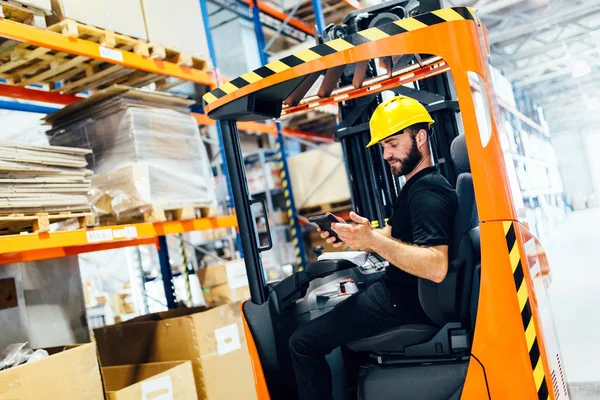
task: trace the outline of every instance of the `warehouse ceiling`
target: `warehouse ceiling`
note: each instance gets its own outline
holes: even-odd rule
[[[442,0],[443,6],[470,6],[476,8],[489,31],[492,50],[491,64],[502,71],[519,88],[524,90],[543,108],[552,134],[556,134],[600,123],[600,88],[600,0]],[[311,0],[262,0],[287,11],[310,26],[314,26]],[[326,23],[339,23],[353,8],[354,0],[320,0],[326,15]],[[380,0],[360,0],[361,5],[368,6],[381,2]],[[293,40],[279,47],[276,51],[293,44]],[[226,0],[210,0],[219,3]],[[240,0],[228,0],[238,4]]]
[[[542,106],[552,134],[556,134],[600,123],[600,92],[600,61],[600,0],[443,0],[443,6],[470,6],[476,8],[489,31],[492,50],[491,64],[498,68],[512,81],[532,97],[536,103]],[[323,8],[328,11],[326,15],[327,23],[338,22],[352,9],[346,0],[321,0]],[[300,0],[301,5],[297,8],[299,18],[310,16],[312,9],[310,0]],[[290,10],[298,4],[298,0],[270,0]],[[367,6],[381,2],[376,0],[361,0],[362,4]],[[305,20],[309,24],[314,24],[314,20]]]
[[[596,97],[600,86],[600,0],[479,0],[467,4],[477,8],[490,34],[492,53],[491,63],[502,71],[517,87],[525,90],[544,110],[552,134],[559,134],[565,131],[581,128],[583,123],[592,124],[600,122],[600,96]],[[458,5],[459,0],[446,3]]]

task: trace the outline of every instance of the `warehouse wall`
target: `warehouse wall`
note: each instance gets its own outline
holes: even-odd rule
[[[569,199],[572,199],[574,195],[579,194],[586,196],[594,191],[594,186],[590,170],[591,166],[588,160],[586,149],[585,137],[582,133],[576,132],[567,132],[559,134],[553,134],[551,139],[556,150],[559,167],[563,180],[565,191]]]
[[[29,342],[30,347],[48,347],[68,344],[89,342],[83,292],[77,256],[63,258],[7,265],[0,268],[0,278],[14,278],[17,287],[18,307],[0,310],[0,345],[1,349],[12,343],[21,342]]]

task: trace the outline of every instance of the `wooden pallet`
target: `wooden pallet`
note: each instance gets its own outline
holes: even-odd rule
[[[148,45],[145,40],[138,39],[111,31],[75,21],[76,20],[66,19],[49,27],[48,30],[70,37],[78,38],[93,42],[109,48],[128,49],[124,51],[132,51],[137,54],[145,56],[150,56]]]
[[[299,214],[304,216],[308,216],[319,215],[327,213],[334,213],[351,210],[351,200],[346,200],[346,201],[324,204],[312,207],[302,208],[304,209],[299,210]]]
[[[112,215],[104,216],[100,216],[98,222],[100,226],[127,224],[149,222],[149,223],[170,221],[175,220],[189,220],[199,218],[207,218],[216,216],[217,212],[215,208],[209,207],[190,206],[186,207],[167,209],[155,206],[135,215],[128,215],[119,217]]]
[[[334,135],[336,130],[336,116],[332,114],[315,110],[311,110],[307,112],[297,114],[293,114],[283,120],[286,128],[307,132],[316,133],[326,135]]]
[[[33,215],[19,214],[13,214],[0,216],[0,234],[15,234],[23,232],[50,232],[52,224],[59,223],[58,229],[61,230],[68,227],[82,228],[95,226],[96,222],[92,212],[77,213],[73,212],[61,212],[59,213],[37,213]],[[68,224],[68,222],[75,222],[75,224]]]
[[[45,11],[32,6],[31,5],[23,4],[17,1],[7,0],[0,0],[0,18],[1,18],[42,28],[46,27],[45,15],[46,15]]]
[[[164,76],[135,70],[108,62],[70,54],[15,41],[9,40],[0,45],[0,78],[6,79],[9,84],[24,86],[35,84],[42,85],[45,90],[70,94],[98,90],[117,84],[133,87],[142,87],[165,78]],[[205,60],[159,45],[67,19],[46,28],[53,32],[67,36],[79,38],[97,43],[107,49],[116,49],[137,54],[146,57],[172,62],[187,67],[198,69],[205,69],[207,65]]]

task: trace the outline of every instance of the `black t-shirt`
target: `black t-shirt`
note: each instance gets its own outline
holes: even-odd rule
[[[395,202],[393,214],[388,220],[388,225],[392,226],[392,237],[404,243],[425,246],[450,245],[457,206],[457,199],[455,191],[449,183],[438,171],[435,167],[429,167],[420,171],[407,181]],[[385,273],[383,279],[386,284],[394,293],[410,295],[416,294],[418,278],[390,264]]]

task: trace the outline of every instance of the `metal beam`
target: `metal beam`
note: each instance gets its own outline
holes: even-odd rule
[[[252,1],[256,1],[256,3],[260,11],[276,19],[281,22],[285,20],[286,16],[285,12],[279,10],[271,6],[265,2],[258,0],[237,0],[250,6]],[[311,36],[313,35],[313,29],[301,21],[294,18],[291,18],[289,22],[290,26]]]
[[[579,133],[584,130],[591,129],[596,129],[598,125],[599,120],[595,119],[591,120],[580,120],[574,123],[560,125],[550,126],[550,130],[551,136],[561,136],[565,134],[570,134],[567,132],[575,132]]]
[[[540,55],[544,55],[552,51],[572,43],[581,42],[587,39],[595,33],[600,32],[600,25],[587,32],[578,34],[559,40],[554,41],[544,46],[532,47],[514,54],[503,55],[492,54],[492,64],[498,67],[536,56]]]
[[[507,8],[512,6],[523,2],[525,0],[498,0],[492,2],[486,3],[477,8],[478,12],[484,17],[488,14],[491,14]]]
[[[532,96],[540,96],[549,97],[549,96],[562,94],[568,91],[584,89],[600,84],[600,69],[594,70],[588,75],[581,78],[576,81],[571,78],[565,79],[563,78],[552,81],[527,90],[528,93]]]
[[[490,32],[490,44],[495,44],[518,38],[518,37],[536,32],[540,32],[564,23],[584,17],[588,17],[600,11],[600,3],[594,1],[579,5],[570,9],[563,9],[540,21],[533,21],[529,23],[509,27],[502,31]]]
[[[568,76],[568,79],[574,79],[571,77],[572,71],[568,66],[557,71],[548,73],[525,79],[515,84],[516,88],[522,88],[537,84],[541,82],[565,76]],[[594,70],[594,67],[600,67],[600,60],[593,62],[588,62],[589,66]]]
[[[540,73],[547,69],[568,68],[569,64],[576,59],[581,59],[587,56],[593,55],[596,53],[600,52],[600,48],[594,47],[590,49],[576,53],[576,57],[567,54],[557,58],[554,58],[548,61],[534,64],[533,66],[519,69],[511,73],[506,74],[508,79],[517,81],[527,77],[533,74],[539,76]],[[590,58],[588,62],[594,62]],[[569,68],[568,73],[572,72]]]
[[[267,52],[279,36],[285,27],[289,23],[290,19],[294,16],[298,9],[302,4],[302,0],[298,0],[296,4],[292,10],[290,11],[286,17],[286,19],[282,22],[278,28],[275,33],[266,45],[263,50],[263,52]]]

